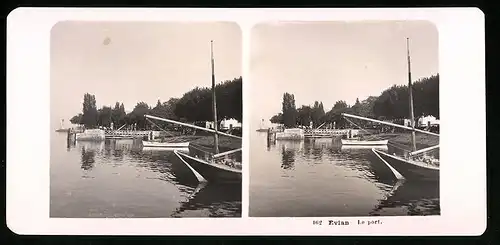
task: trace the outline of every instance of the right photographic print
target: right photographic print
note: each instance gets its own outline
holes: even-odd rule
[[[249,217],[308,217],[440,215],[439,108],[438,29],[429,21],[382,21],[340,22],[284,22],[262,23],[253,27],[251,33],[249,105],[250,109],[249,158]]]

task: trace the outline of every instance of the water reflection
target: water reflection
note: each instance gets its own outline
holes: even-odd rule
[[[216,186],[208,185],[197,189],[198,182],[191,170],[177,158],[173,152],[153,149],[143,149],[141,140],[107,140],[99,142],[66,140],[64,135],[57,135],[51,141],[52,152],[51,161],[51,202],[50,213],[51,217],[70,217],[74,218],[85,217],[212,217],[241,217],[241,185],[235,186]]]
[[[72,138],[70,134],[67,135],[66,144],[66,148],[68,152],[72,150],[72,149],[76,147],[76,141],[73,136]]]
[[[221,216],[237,217],[241,211],[241,194],[242,194],[240,186],[227,184],[211,184],[203,183],[198,185],[186,199],[186,201],[182,202],[180,207],[176,209],[172,215],[172,217],[182,217],[182,214],[189,216],[189,212],[198,211],[206,212],[209,217],[217,217]]]
[[[289,169],[293,169],[295,160],[295,149],[291,149],[289,148],[287,149],[285,145],[282,145],[282,163],[281,167],[284,169],[288,170]]]
[[[251,136],[250,163],[250,198],[249,215],[253,217],[355,216],[384,215],[427,215],[440,213],[439,194],[439,186],[428,183],[401,183],[397,182],[392,171],[371,151],[372,147],[342,146],[340,139],[336,138],[326,138],[306,139],[302,141],[291,141],[279,140],[272,144],[267,142],[267,135],[256,133]],[[400,149],[390,146],[376,146],[375,148],[389,153],[400,152]]]
[[[94,166],[95,161],[94,156],[95,158],[95,153],[92,151],[87,151],[83,148],[82,147],[81,160],[81,168],[85,170],[91,170]]]
[[[103,150],[104,146],[104,142],[76,142],[75,146],[81,149],[81,168],[84,170],[91,171],[94,166],[96,153],[100,153]]]
[[[384,197],[370,214],[371,215],[391,215],[391,212],[387,212],[388,210],[395,209],[400,209],[400,211],[395,213],[395,215],[436,215],[440,213],[439,196],[439,183],[422,181],[410,181],[400,180],[395,183],[385,198]]]

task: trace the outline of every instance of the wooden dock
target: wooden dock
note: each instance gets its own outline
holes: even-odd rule
[[[296,139],[309,138],[331,138],[346,135],[348,135],[350,130],[352,135],[356,135],[359,134],[359,130],[353,129],[304,129],[303,132],[303,137],[299,137]],[[267,135],[268,141],[274,141],[281,138],[287,138],[282,135],[276,136],[279,134],[283,134],[283,131],[279,130],[268,130],[268,134]],[[288,137],[291,138],[295,138],[293,137]]]
[[[309,138],[325,138],[341,136],[346,135],[348,134],[350,129],[305,129],[304,132],[304,137]],[[358,133],[357,130],[352,129],[352,132],[356,134]]]
[[[108,139],[132,139],[148,137],[152,131],[140,131],[122,130],[106,130],[105,133],[105,138]]]

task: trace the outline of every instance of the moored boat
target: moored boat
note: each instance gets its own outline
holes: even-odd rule
[[[149,115],[145,115],[145,117],[192,128],[213,133],[214,135],[214,153],[204,152],[209,154],[204,158],[188,154],[175,150],[174,152],[179,159],[191,170],[200,183],[206,181],[220,183],[231,183],[235,182],[241,184],[242,178],[242,174],[241,159],[237,160],[228,156],[241,152],[242,148],[234,149],[219,153],[218,136],[221,135],[234,138],[241,140],[242,138],[238,136],[218,131],[217,120],[215,85],[214,65],[213,52],[212,53],[211,61],[212,65],[212,103],[213,109],[212,113],[214,118],[213,123],[214,130],[186,123],[178,122],[173,120],[161,118]]]
[[[388,150],[388,146],[386,145],[342,145],[341,148],[341,150],[348,150],[365,149],[369,149],[367,150],[374,149],[384,150],[386,151]]]
[[[413,101],[411,75],[410,63],[409,46],[408,40],[407,38],[408,60],[408,85],[410,122],[410,126],[401,125],[353,115],[344,113],[341,115],[348,117],[369,121],[399,128],[406,129],[411,131],[411,151],[403,156],[393,155],[376,149],[372,149],[373,153],[392,171],[396,178],[401,179],[406,179],[430,181],[439,181],[439,159],[434,158],[427,154],[429,152],[440,147],[437,145],[431,146],[423,149],[417,150],[415,136],[415,132],[420,132],[428,135],[439,136],[439,134],[415,128],[414,110]]]
[[[189,141],[181,139],[183,137],[170,136],[172,137],[161,138],[155,139],[155,135],[152,131],[148,135],[148,140],[142,140],[143,149],[144,148],[156,148],[169,149],[184,148],[188,148],[189,146]],[[147,118],[145,119],[157,127],[167,134],[171,134]]]
[[[219,183],[228,183],[235,182],[240,183],[242,180],[242,175],[241,162],[225,158],[221,158],[217,159],[215,157],[210,160],[206,160],[175,150],[174,152],[182,162],[192,168],[191,170],[197,175],[199,181],[205,181]],[[201,176],[202,178],[198,177]]]
[[[143,152],[148,151],[152,151],[150,152],[157,151],[174,151],[189,152],[189,148],[188,147],[182,148],[184,147],[147,147],[143,146],[142,149]]]
[[[432,158],[423,158],[417,159],[409,157],[407,158],[395,155],[390,154],[376,149],[372,149],[376,156],[384,162],[391,170],[398,179],[403,179],[425,181],[439,181],[439,162]]]

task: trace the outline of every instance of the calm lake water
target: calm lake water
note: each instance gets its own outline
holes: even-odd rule
[[[252,132],[250,142],[250,158],[249,217],[316,217],[349,216],[379,216],[432,215],[440,215],[439,194],[439,184],[422,182],[397,182],[387,166],[377,158],[369,148],[347,148],[341,145],[340,140],[334,140],[330,138],[312,139],[306,139],[302,141],[278,141],[274,144],[267,144],[266,133]],[[391,153],[397,150],[390,146],[383,149]]]
[[[68,143],[66,139],[66,133],[53,133],[51,140],[50,201],[50,217],[98,218],[111,217],[122,218],[126,217],[135,218],[180,217],[241,217],[241,186],[208,184],[204,186],[199,185],[190,170],[177,158],[173,152],[157,150],[143,150],[141,140],[107,140],[103,142],[78,142]]]

